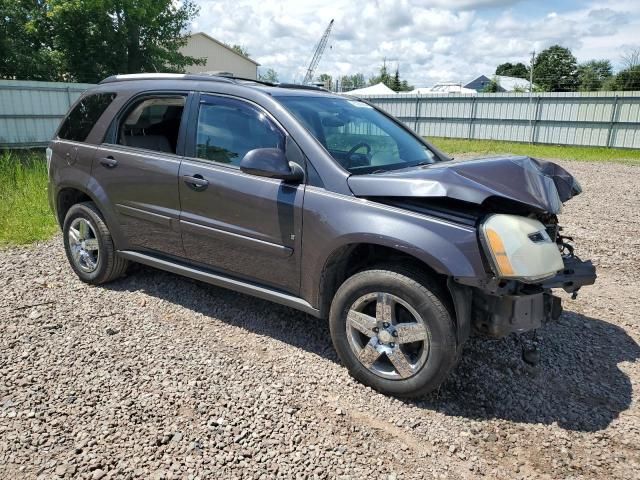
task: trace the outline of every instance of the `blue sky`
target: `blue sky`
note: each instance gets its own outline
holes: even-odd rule
[[[498,0],[264,0],[196,0],[200,7],[200,15],[191,27],[192,31],[203,31],[222,41],[244,45],[263,69],[272,68],[278,72],[281,81],[301,81],[314,49],[330,19],[336,19],[329,45],[316,72],[335,76],[357,73],[373,76],[384,58],[392,69],[398,64],[402,76],[416,86],[428,86],[440,81],[465,82],[480,74],[492,74],[498,64],[507,61],[527,61],[532,50],[538,51],[556,43],[571,48],[579,61],[608,57],[617,67],[625,50],[640,46],[640,0],[581,1],[575,0],[540,1]]]

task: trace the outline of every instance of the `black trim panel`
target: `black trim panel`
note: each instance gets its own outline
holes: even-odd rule
[[[275,290],[260,285],[242,281],[200,269],[190,266],[180,264],[150,255],[132,251],[118,251],[119,255],[129,260],[188,277],[214,285],[233,290],[241,293],[250,295],[270,301],[296,309],[319,318],[320,314],[319,310],[315,308],[304,299]]]

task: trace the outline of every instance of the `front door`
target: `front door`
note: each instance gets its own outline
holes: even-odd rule
[[[179,131],[187,94],[149,94],[135,100],[116,121],[111,138],[101,145],[95,157],[92,172],[94,177],[114,208],[119,226],[127,241],[126,249],[146,251],[184,257],[178,221],[180,210],[178,179],[181,156],[177,154]]]
[[[304,185],[290,185],[281,181],[243,173],[239,168],[240,161],[247,152],[256,148],[285,148],[286,135],[259,107],[241,100],[222,96],[202,95],[198,106],[197,121],[192,137],[188,139],[187,155],[181,164],[179,185],[182,210],[180,220],[185,253],[192,261],[239,278],[274,287],[290,293],[297,293],[299,288],[300,241]]]

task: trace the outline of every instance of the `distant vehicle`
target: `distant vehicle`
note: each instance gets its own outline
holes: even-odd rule
[[[567,237],[562,236],[557,217],[564,202],[581,191],[577,181],[560,166],[523,156],[454,161],[391,116],[361,100],[303,86],[277,86],[241,79],[200,75],[149,74],[110,77],[82,95],[61,124],[47,151],[49,167],[49,200],[63,231],[65,250],[73,271],[85,282],[98,285],[119,278],[134,261],[280,303],[329,320],[331,336],[340,358],[354,377],[380,391],[397,396],[416,397],[437,388],[453,368],[472,329],[493,338],[532,330],[561,314],[560,300],[550,292],[553,287],[573,292],[596,281],[594,265],[575,256]]]

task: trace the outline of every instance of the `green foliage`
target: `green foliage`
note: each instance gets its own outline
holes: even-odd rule
[[[474,140],[450,138],[431,137],[427,139],[443,151],[454,156],[461,155],[479,155],[499,155],[508,154],[525,155],[540,158],[571,160],[594,162],[611,162],[632,165],[640,165],[640,149],[619,149],[600,147],[567,146],[534,144],[489,140]]]
[[[627,68],[619,72],[613,77],[612,77],[605,82],[603,86],[603,90],[614,91],[636,91],[640,90],[640,65]]]
[[[366,83],[364,75],[361,73],[357,73],[352,75],[345,75],[340,78],[341,86],[342,91],[348,91],[365,87]]]
[[[246,57],[251,57],[247,48],[241,45],[237,44],[234,44],[230,46],[231,49],[237,53]]]
[[[497,66],[495,73],[495,75],[508,76],[512,77],[525,79],[529,79],[529,69],[524,63],[520,62],[514,64],[507,62]]]
[[[258,79],[265,82],[276,83],[280,82],[279,81],[277,72],[272,68],[270,68],[265,72],[260,72],[258,75]]]
[[[56,230],[57,225],[48,203],[47,192],[47,177],[46,162],[43,152],[1,152],[0,157],[0,245],[24,244],[49,238]]]
[[[487,85],[483,88],[482,92],[485,93],[497,93],[503,91],[504,91],[500,86],[498,79],[494,76]]]
[[[580,64],[578,67],[579,91],[597,91],[601,89],[608,78],[612,76],[612,66],[610,60],[593,60]]]
[[[320,74],[317,78],[317,81],[322,83],[325,87],[325,88],[332,89],[333,83],[333,81],[332,76],[326,73],[322,73],[324,74]]]
[[[545,91],[558,92],[576,91],[579,83],[578,75],[577,62],[575,57],[569,49],[558,45],[554,45],[541,52],[534,61],[534,83],[540,87]]]
[[[394,75],[390,74],[386,64],[386,60],[384,60],[379,70],[379,74],[370,78],[369,81],[369,85],[375,85],[379,83],[382,83],[391,89],[397,92],[404,91],[409,91],[413,89],[413,86],[408,84],[407,80],[401,80],[399,69],[397,66]],[[361,87],[353,87],[357,89]]]
[[[1,45],[0,76],[8,78],[47,80],[61,80],[95,83],[112,74],[151,72],[182,72],[188,65],[202,63],[202,60],[183,55],[177,50],[186,44],[185,32],[191,20],[196,17],[198,9],[193,0],[184,0],[178,3],[172,0],[0,0],[1,31],[2,37]]]

